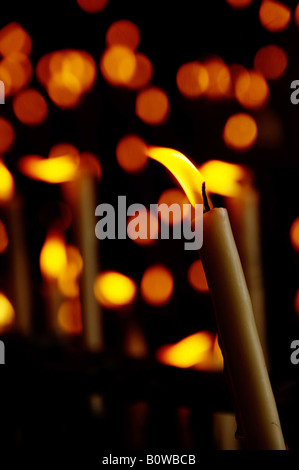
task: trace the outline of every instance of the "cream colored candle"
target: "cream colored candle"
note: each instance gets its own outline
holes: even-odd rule
[[[172,149],[149,147],[147,155],[165,165],[179,181],[192,205],[204,203],[206,211],[203,217],[203,244],[200,253],[214,307],[220,341],[227,371],[232,390],[237,415],[239,419],[246,448],[250,449],[283,450],[285,446],[276,405],[255,321],[251,302],[240,259],[233,236],[226,208],[220,208],[210,209],[204,189],[202,176],[193,164],[184,155]],[[201,197],[201,186],[203,186],[203,192]]]
[[[210,210],[204,214],[203,226],[204,234],[204,242],[200,252],[214,307],[216,319],[226,367],[231,381],[234,398],[246,447],[250,449],[278,450],[285,449],[285,446],[276,405],[264,357],[255,322],[250,298],[237,249],[234,240],[226,209],[218,208]]]

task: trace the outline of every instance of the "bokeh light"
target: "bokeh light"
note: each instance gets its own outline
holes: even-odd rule
[[[42,95],[38,91],[31,89],[26,89],[17,94],[13,102],[13,109],[16,116],[23,124],[30,125],[37,125],[42,123],[46,119],[48,112],[48,107],[46,102]]]
[[[134,51],[137,49],[140,39],[140,32],[136,24],[128,20],[123,19],[114,22],[108,29],[106,35],[106,42],[108,46],[119,45],[125,46],[129,48]]]
[[[10,172],[5,165],[1,159],[0,160],[0,183],[1,181],[0,188],[0,203],[9,201],[13,196],[15,191],[15,186],[12,174]]]
[[[32,75],[32,66],[30,61],[27,56],[21,53],[16,52],[4,58],[0,63],[0,79],[4,82],[5,88],[5,94],[7,97],[14,94],[19,91],[29,83],[31,79]]]
[[[108,0],[77,0],[78,5],[82,8],[85,12],[93,14],[93,13],[97,13],[103,10],[106,6],[108,2]]]
[[[107,308],[115,309],[127,306],[133,302],[137,293],[137,287],[135,282],[129,277],[121,273],[113,271],[109,271],[99,274],[97,277],[94,284],[94,291],[96,298],[100,304]]]
[[[144,89],[139,92],[136,98],[136,104],[135,108],[137,116],[143,121],[148,124],[153,125],[158,125],[164,123],[166,120],[170,111],[170,107],[167,95],[163,90],[157,87],[152,86]]]
[[[259,12],[259,18],[261,23],[268,31],[273,32],[281,31],[287,28],[290,22],[291,18],[291,12],[289,8],[284,4],[280,2],[276,1],[268,0],[263,0]]]
[[[2,254],[6,249],[8,247],[9,241],[7,233],[6,228],[3,222],[0,219],[0,254]]]
[[[46,158],[36,155],[29,155],[20,159],[19,164],[19,169],[27,176],[33,179],[55,184],[73,180],[76,177],[80,162],[79,159],[67,153],[66,155],[58,156],[54,158]]]
[[[63,301],[59,308],[57,315],[58,323],[62,331],[66,333],[66,334],[75,335],[82,333],[82,321],[81,304],[79,299],[73,299],[64,301]]]
[[[236,81],[235,88],[235,93],[236,97],[240,104],[246,108],[251,109],[258,109],[264,106],[267,102],[270,94],[268,85],[263,75],[256,71],[248,71],[245,73],[241,73]]]
[[[280,77],[284,72],[287,66],[287,56],[283,49],[275,45],[267,45],[269,46],[262,47],[256,54],[254,61],[254,65],[257,70],[264,75],[265,78],[270,79],[276,79]]]
[[[9,121],[2,117],[0,117],[0,154],[7,153],[5,152],[9,151],[13,144],[15,139],[15,133],[13,127]]]
[[[290,229],[290,237],[293,248],[298,252],[299,252],[299,217],[297,217],[293,222]]]
[[[231,86],[231,79],[229,69],[225,63],[220,57],[216,56],[212,56],[204,61],[203,64],[208,74],[208,86],[205,91],[205,96],[211,99],[220,99],[224,98],[227,94]]]
[[[223,139],[227,146],[241,151],[246,150],[253,146],[256,141],[258,133],[257,126],[255,121],[253,117],[245,113],[238,113],[230,117],[229,117],[224,127],[223,134]]]
[[[100,69],[103,76],[105,80],[109,83],[114,86],[124,86],[128,84],[133,78],[136,68],[136,58],[134,52],[129,48],[125,46],[121,45],[115,45],[107,48],[104,52],[101,58],[100,63]]]
[[[197,61],[194,61],[183,64],[177,71],[176,80],[177,86],[180,92],[185,96],[189,98],[196,98],[200,96],[207,90],[209,83],[209,76],[207,71],[205,67]]]
[[[157,216],[151,211],[145,208],[141,208],[138,210],[136,215],[129,216],[127,222],[127,233],[130,239],[139,245],[150,245],[155,243],[159,233],[159,222]]]
[[[40,252],[40,269],[44,277],[48,279],[57,279],[62,271],[66,268],[67,264],[67,258],[66,247],[64,238],[61,234],[53,232],[48,234]]]
[[[132,134],[122,137],[117,145],[116,150],[116,154],[117,160],[122,169],[130,173],[134,173],[143,170],[147,163],[148,159],[146,154],[147,146],[145,142],[139,136]]]
[[[83,260],[78,248],[72,245],[66,245],[66,255],[67,261],[65,266],[59,274],[58,279],[58,287],[60,291],[65,297],[74,298],[79,297],[79,284],[78,279],[82,271],[83,267]]]
[[[200,292],[205,293],[209,291],[209,289],[206,278],[205,274],[201,260],[195,260],[191,265],[188,271],[188,278],[189,282],[194,289]]]
[[[151,61],[144,54],[136,52],[135,55],[136,64],[135,65],[135,69],[133,74],[129,81],[126,82],[125,86],[130,89],[137,90],[146,87],[150,82],[152,78],[153,74],[153,67]]]
[[[1,333],[7,330],[13,324],[15,316],[15,314],[13,306],[9,300],[2,291],[1,293],[0,291],[0,333]]]
[[[169,301],[172,296],[174,287],[174,283],[172,274],[165,266],[158,264],[159,265],[154,265],[148,268],[144,273],[141,281],[140,288],[143,299],[149,304],[153,306],[161,306],[165,304]]]
[[[21,53],[26,55],[30,55],[32,48],[32,44],[31,39],[28,33],[24,29],[21,25],[16,22],[12,22],[7,25],[0,30],[0,54],[5,57],[10,55],[14,53]]]

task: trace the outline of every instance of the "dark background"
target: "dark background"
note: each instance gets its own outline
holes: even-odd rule
[[[33,281],[36,297],[34,316],[37,332],[43,332],[43,306],[38,294],[40,279],[38,256],[46,234],[46,227],[40,223],[40,216],[47,201],[62,198],[58,187],[30,181],[17,171],[17,162],[21,156],[31,153],[46,155],[53,145],[61,141],[73,143],[81,151],[89,150],[98,155],[103,169],[103,176],[98,188],[98,202],[116,203],[118,195],[127,195],[128,203],[138,202],[146,205],[156,202],[161,192],[174,184],[165,169],[150,160],[144,172],[131,176],[118,166],[115,155],[115,148],[120,138],[127,133],[138,133],[147,143],[176,148],[198,163],[214,158],[245,164],[254,170],[255,183],[261,194],[262,247],[267,305],[268,335],[273,378],[278,383],[297,383],[298,371],[290,362],[290,343],[298,337],[298,318],[293,304],[296,291],[299,287],[299,256],[291,246],[289,232],[292,222],[299,214],[299,173],[298,146],[299,108],[290,102],[290,83],[299,78],[299,30],[292,19],[290,26],[283,32],[273,34],[264,29],[258,19],[259,1],[254,1],[248,9],[234,11],[225,1],[201,2],[187,0],[183,2],[151,1],[122,1],[110,0],[102,12],[92,15],[81,10],[75,0],[53,1],[49,2],[8,2],[1,9],[0,28],[13,20],[19,22],[30,35],[33,43],[31,58],[33,67],[46,52],[67,48],[83,49],[91,53],[98,64],[105,47],[105,34],[111,23],[119,19],[127,19],[135,22],[142,34],[138,50],[148,56],[154,67],[152,83],[166,90],[172,111],[167,122],[160,126],[148,126],[137,118],[134,111],[136,92],[113,88],[106,83],[98,70],[96,85],[78,108],[71,110],[60,109],[51,102],[37,80],[33,78],[31,85],[42,92],[49,106],[49,116],[44,124],[36,128],[29,128],[18,122],[13,114],[10,98],[0,112],[12,122],[17,136],[13,149],[5,155],[5,162],[15,176],[19,190],[27,203],[24,214]],[[271,95],[267,109],[252,113],[259,123],[263,123],[266,111],[271,111],[279,122],[282,130],[282,140],[277,140],[274,130],[270,139],[265,140],[262,133],[253,149],[243,152],[237,152],[227,149],[222,139],[223,126],[230,115],[244,109],[234,100],[213,102],[202,99],[191,102],[182,97],[176,87],[176,73],[180,65],[188,61],[199,59],[209,54],[217,54],[228,64],[237,63],[252,69],[255,54],[260,47],[272,43],[281,46],[288,54],[288,69],[279,80],[269,83]],[[192,290],[187,281],[187,269],[197,257],[196,253],[184,251],[180,241],[160,241],[151,247],[140,247],[129,240],[121,241],[103,241],[101,245],[101,268],[121,271],[140,282],[143,272],[150,263],[159,262],[167,264],[174,275],[175,289],[173,299],[165,308],[151,308],[138,299],[133,314],[143,326],[152,355],[159,345],[178,340],[201,329],[215,330],[213,314],[209,297]],[[283,421],[290,441],[296,441],[289,410],[296,408],[292,400],[294,390],[291,386],[286,416]],[[108,349],[115,350],[120,333],[107,312]],[[47,359],[45,368],[42,359],[39,370],[46,382],[51,376],[48,360],[55,362],[50,353],[44,353]],[[37,416],[37,408],[33,406],[25,421]],[[6,373],[14,381],[17,369],[8,369]],[[37,360],[34,347],[29,354],[30,360]],[[33,427],[27,434],[31,440],[37,430]],[[70,382],[66,380],[63,391],[69,393]],[[19,352],[14,350],[15,362],[19,361]],[[141,374],[144,386],[146,390],[147,379]],[[293,12],[297,2],[289,2]],[[40,413],[44,401],[40,398]],[[87,419],[83,409],[81,419]],[[72,425],[64,424],[68,432]],[[36,381],[36,374],[32,373],[32,380]],[[72,414],[65,416],[67,423]],[[51,420],[50,429],[55,429]]]

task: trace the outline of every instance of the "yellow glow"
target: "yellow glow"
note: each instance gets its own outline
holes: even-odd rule
[[[7,232],[5,226],[1,220],[0,221],[0,254],[4,252],[6,249],[9,243]]]
[[[147,152],[148,156],[164,165],[173,174],[180,184],[185,192],[190,202],[193,206],[203,203],[202,194],[202,185],[204,181],[203,177],[191,161],[183,154],[173,149],[162,147],[149,146]]]
[[[183,368],[191,368],[207,358],[207,354],[213,347],[213,337],[211,333],[204,331],[189,336],[174,344],[161,347],[157,353],[157,359],[162,363],[176,367]]]
[[[201,260],[195,260],[197,261],[193,262],[188,271],[188,279],[193,288],[199,291],[200,292],[204,293],[209,291],[209,289],[204,271]]]
[[[59,308],[58,313],[58,323],[60,327],[65,333],[70,334],[80,334],[82,331],[82,324],[81,305],[79,299],[72,300],[68,300],[63,302]]]
[[[14,320],[15,316],[14,308],[6,296],[1,292],[0,293],[0,332],[4,331],[11,326]]]
[[[51,279],[57,279],[62,271],[66,268],[67,264],[67,258],[66,247],[64,238],[61,234],[55,233],[50,233],[47,237],[41,250],[40,257],[40,268],[42,273],[44,277]]]
[[[216,160],[212,160],[205,163],[199,167],[199,170],[203,176],[209,183],[209,191],[213,193],[225,196],[237,196],[242,189],[241,182],[247,180],[249,177],[249,172],[243,166],[226,162]]]
[[[224,363],[223,355],[219,346],[218,339],[218,335],[215,335],[214,342],[212,349],[210,350],[209,351],[205,358],[193,367],[194,369],[199,370],[211,372],[219,372],[223,371]]]
[[[171,272],[165,267],[161,265],[154,265],[147,269],[144,274],[142,278],[140,287],[142,296],[147,303],[154,306],[160,306],[166,304],[170,299],[173,293],[174,285],[173,278]]]
[[[94,290],[96,298],[103,306],[111,309],[123,307],[128,305],[132,303],[135,298],[137,290],[135,282],[130,278],[120,273],[112,271],[108,271],[103,273],[99,274],[95,281],[94,286]]]
[[[66,253],[67,261],[65,268],[59,273],[58,280],[58,287],[61,293],[67,297],[74,298],[79,297],[79,289],[78,278],[82,272],[83,266],[83,260],[81,255],[79,251],[76,247],[71,245],[67,245],[66,249]]]
[[[34,179],[50,183],[61,183],[72,180],[75,178],[79,165],[80,159],[77,159],[70,155],[61,156],[47,159],[37,155],[30,155],[22,158],[19,163],[19,168],[25,175]]]
[[[14,181],[12,175],[4,164],[0,158],[0,202],[4,202],[9,200],[13,197],[15,189]]]

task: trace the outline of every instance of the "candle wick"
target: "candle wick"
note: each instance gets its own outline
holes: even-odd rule
[[[204,213],[210,211],[210,208],[207,195],[206,192],[206,184],[207,183],[203,182],[202,187],[202,194],[204,206]]]

